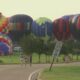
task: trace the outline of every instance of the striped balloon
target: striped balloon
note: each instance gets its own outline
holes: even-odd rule
[[[33,22],[32,27],[32,32],[36,37],[45,38],[43,39],[47,38],[52,37],[52,29],[53,31],[52,21],[51,20],[44,17],[42,17]]]
[[[29,34],[31,31],[32,21],[33,21],[31,17],[27,15],[23,14],[16,14],[18,15],[11,16],[9,19],[9,25],[8,26],[9,34],[8,34],[12,39],[14,42],[15,40],[18,41],[25,33],[26,35]]]
[[[76,40],[80,40],[80,15],[78,15],[80,14],[76,15],[72,18],[71,25],[71,31],[73,36]]]
[[[21,31],[29,31],[31,27],[32,21],[33,21],[31,17],[27,15],[22,14],[19,14],[15,15],[11,17],[10,16],[9,23],[9,27],[8,27],[10,31],[15,30],[13,31],[18,31],[16,30]]]
[[[62,18],[60,18],[55,20],[54,19],[53,26],[53,32],[54,36],[58,39],[57,40],[61,41],[62,40],[66,40],[70,38],[71,32],[70,34],[70,29],[69,22],[66,20]]]

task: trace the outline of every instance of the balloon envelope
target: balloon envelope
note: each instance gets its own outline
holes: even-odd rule
[[[53,26],[52,25],[52,21],[46,18],[42,17],[33,22],[32,27],[32,32],[35,36],[40,37],[44,37],[48,36],[51,37],[52,35]]]
[[[73,36],[76,40],[80,40],[80,15],[78,15],[80,14],[76,15],[72,18],[71,27],[71,31]]]
[[[4,16],[1,14],[0,15],[0,32],[5,33],[9,32],[7,30],[8,21],[8,18]]]
[[[31,17],[27,15],[22,14],[19,14],[15,15],[11,17],[10,16],[8,28],[9,32],[8,36],[9,35],[12,39],[13,40],[17,39],[16,40],[20,39],[25,33],[26,35],[29,34],[31,31],[32,21],[33,21]]]
[[[71,32],[70,34],[70,29],[69,22],[66,20],[62,18],[60,18],[55,20],[54,19],[53,26],[53,32],[54,36],[58,39],[57,40],[61,41],[62,40],[66,40],[70,38]]]

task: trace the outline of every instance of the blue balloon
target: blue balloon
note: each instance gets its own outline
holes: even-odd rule
[[[0,42],[0,55],[8,55],[9,53],[9,47],[6,43]]]
[[[32,26],[32,32],[35,36],[40,37],[45,37],[46,35],[50,37],[51,37],[53,32],[53,27],[52,22],[45,21],[47,22],[40,24],[39,24],[35,21],[33,21]]]

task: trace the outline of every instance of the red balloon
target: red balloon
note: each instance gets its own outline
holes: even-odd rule
[[[69,21],[62,19],[64,18],[60,18],[56,20],[53,22],[53,32],[54,36],[58,39],[56,40],[62,41],[60,40],[65,40],[69,39],[70,35],[71,35],[70,30]]]

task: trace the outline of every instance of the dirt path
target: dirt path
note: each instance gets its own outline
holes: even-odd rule
[[[40,69],[44,69],[42,68],[48,67],[51,65],[49,64],[33,64],[31,68],[28,64],[25,68],[25,66],[17,65],[0,65],[0,80],[28,80],[29,75],[34,71]],[[79,66],[80,66],[80,62],[75,62],[77,63],[73,63],[61,64],[55,64],[52,66],[66,66],[64,65],[68,66],[72,66],[70,65],[74,66],[72,65]]]

